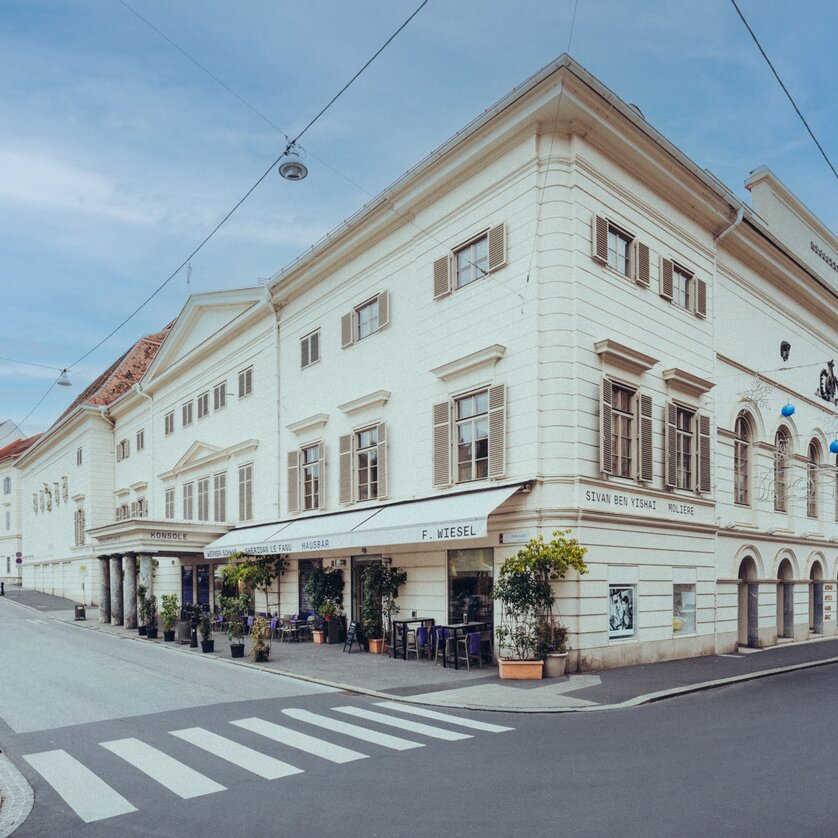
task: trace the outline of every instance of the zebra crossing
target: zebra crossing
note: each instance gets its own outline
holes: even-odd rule
[[[293,764],[295,751],[338,765],[368,758],[375,755],[340,744],[341,737],[398,752],[425,747],[426,742],[418,739],[454,742],[470,739],[479,734],[495,734],[513,730],[509,727],[391,701],[376,702],[377,711],[346,705],[331,707],[331,712],[317,713],[300,708],[282,708],[281,713],[294,727],[255,717],[232,720],[222,733],[200,727],[167,731],[169,735],[194,747],[202,768],[201,772],[161,749],[134,737],[99,742],[99,746],[148,777],[155,783],[184,800],[225,791],[226,787],[202,772],[206,764],[204,755],[208,754],[267,780],[276,780],[304,773],[304,769]],[[23,755],[24,759],[52,788],[82,821],[91,823],[139,811],[134,804],[66,750],[56,749]],[[237,731],[247,731],[280,748],[278,753],[267,753],[233,739]],[[370,724],[397,730],[399,736],[374,729]],[[318,735],[306,732],[299,727],[315,729]],[[337,736],[322,738],[321,730]]]

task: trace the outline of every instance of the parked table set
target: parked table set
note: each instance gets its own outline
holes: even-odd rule
[[[433,627],[435,622],[433,618],[424,618],[412,617],[410,618],[392,620],[392,633],[390,645],[390,656],[394,658],[401,656],[405,661],[407,658],[407,653],[408,625],[415,624],[428,627]],[[400,647],[396,642],[397,636],[401,639]]]
[[[445,630],[445,638],[442,642],[442,659],[443,667],[448,667],[447,653],[448,640],[452,641],[454,665],[455,670],[459,670],[459,658],[457,651],[458,634],[461,632],[465,634],[472,632],[484,631],[489,629],[489,624],[484,621],[471,621],[445,625],[441,625],[437,627]]]

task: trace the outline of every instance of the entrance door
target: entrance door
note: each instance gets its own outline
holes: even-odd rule
[[[322,568],[322,559],[299,559],[298,564],[298,609],[300,613],[305,612],[312,614],[313,610],[305,593],[305,586],[312,572],[316,568]]]
[[[362,610],[365,591],[363,579],[363,572],[369,565],[381,563],[381,556],[352,556],[351,561],[351,620],[358,622],[359,626],[362,624]]]
[[[793,590],[793,584],[785,582],[782,584],[783,594],[783,636],[786,638],[793,638],[794,634],[794,613]]]
[[[210,602],[210,569],[208,564],[197,566],[197,603],[202,606],[208,611]]]
[[[823,582],[812,582],[812,588],[813,600],[812,604],[813,608],[813,621],[812,628],[814,633],[823,634]]]
[[[184,609],[193,604],[193,581],[194,577],[193,572],[194,568],[190,565],[185,565],[181,567],[181,604]]]
[[[747,582],[747,646],[750,648],[758,648],[758,600],[759,588],[757,583]]]

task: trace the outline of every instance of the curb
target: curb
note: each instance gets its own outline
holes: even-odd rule
[[[6,838],[14,833],[25,821],[31,812],[34,802],[34,796],[33,791],[25,778],[17,769],[9,758],[0,752],[0,789],[4,790],[0,804],[0,838]]]

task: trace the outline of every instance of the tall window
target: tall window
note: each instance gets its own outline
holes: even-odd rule
[[[488,234],[484,234],[455,252],[456,272],[456,282],[458,289],[488,275]]]
[[[75,546],[80,546],[84,544],[85,538],[85,512],[83,508],[78,508],[74,514],[74,530],[75,538],[74,542]]]
[[[467,482],[488,477],[488,456],[489,452],[488,441],[489,428],[488,409],[488,391],[484,390],[456,400],[457,456],[457,482]]]
[[[320,338],[320,331],[319,329],[301,338],[301,369],[317,362],[320,358],[319,348]]]
[[[174,432],[175,423],[174,416],[174,411],[170,411],[165,414],[164,419],[164,431],[166,436],[172,435]]]
[[[136,448],[137,452],[144,450],[144,429],[137,430],[136,439]]]
[[[215,385],[213,389],[213,403],[215,411],[222,409],[226,404],[227,395],[226,388],[226,380]]]
[[[6,510],[5,515],[5,527],[6,531],[11,531],[11,512]]]
[[[356,329],[357,339],[360,340],[378,331],[379,327],[379,299],[377,297],[372,300],[359,306],[355,311],[356,321]]]
[[[194,489],[194,484],[191,482],[183,484],[183,516],[184,520],[193,520],[193,515]]]
[[[252,366],[238,372],[238,396],[240,399],[250,395],[252,393],[253,379],[253,368]]]
[[[302,449],[302,473],[303,509],[308,510],[320,508],[320,474],[319,457],[320,445],[316,444]]]
[[[785,512],[787,508],[787,492],[788,460],[790,444],[790,438],[785,428],[779,428],[775,436],[774,467],[774,510]]]
[[[3,491],[4,495],[11,494],[11,476],[6,476],[3,480]]]
[[[629,235],[620,230],[609,223],[607,245],[608,243],[607,263],[611,268],[626,276],[630,276],[630,251],[632,239]]]
[[[197,397],[197,416],[198,420],[205,418],[209,412],[209,392],[204,392]]]
[[[191,399],[190,401],[182,405],[182,426],[186,427],[192,424],[193,420],[193,403]]]
[[[734,503],[741,505],[750,505],[750,458],[751,430],[750,425],[746,417],[740,415],[735,422],[734,461]]]
[[[77,466],[81,466],[83,462],[83,450],[80,446],[76,451],[76,462]]]
[[[128,458],[130,449],[129,448],[129,441],[126,439],[122,439],[117,445],[116,454],[116,458],[118,462],[127,458]]]
[[[140,497],[136,502],[136,517],[140,518],[144,518],[148,516],[148,506],[146,498]]]
[[[818,489],[818,473],[819,447],[814,440],[808,445],[807,472],[807,516],[813,518],[818,517],[818,505],[817,501]]]
[[[253,488],[253,464],[247,464],[239,467],[238,471],[239,483],[239,521],[246,521],[252,520],[253,514],[252,508]]]
[[[693,454],[694,450],[693,433],[693,412],[678,406],[676,424],[676,457],[675,466],[676,488],[690,490],[693,486]]]
[[[197,508],[198,514],[197,516],[199,521],[209,521],[209,477],[198,479],[197,488]]]
[[[223,522],[226,520],[226,473],[215,474],[213,479],[214,497],[214,521]]]
[[[164,502],[165,510],[165,519],[175,519],[175,487],[165,489],[165,504]]]
[[[633,408],[634,392],[625,388],[612,383],[612,474],[620,477],[631,478],[633,474],[633,459],[632,442],[635,432],[633,426]]]
[[[356,432],[357,496],[358,500],[362,501],[378,497],[378,426]]]
[[[692,283],[693,277],[677,265],[673,266],[673,303],[689,311],[692,310]]]

